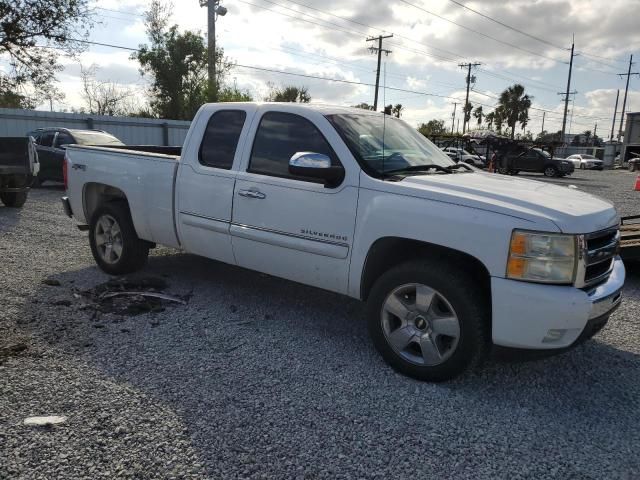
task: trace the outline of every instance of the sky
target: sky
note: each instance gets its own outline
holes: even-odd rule
[[[534,99],[528,128],[534,135],[541,131],[544,112],[546,131],[560,130],[564,105],[560,93],[566,91],[572,36],[575,36],[575,53],[571,90],[577,91],[569,105],[567,132],[578,133],[596,128],[599,136],[610,137],[617,89],[621,89],[618,113],[621,109],[626,78],[617,74],[627,72],[630,55],[636,54],[638,62],[631,71],[640,72],[640,29],[637,22],[640,0],[481,0],[389,0],[385,2],[366,0],[221,0],[229,12],[216,23],[216,37],[229,59],[238,64],[229,75],[229,82],[249,91],[256,100],[262,100],[268,92],[267,84],[307,86],[313,102],[346,105],[374,102],[373,86],[326,81],[252,69],[247,66],[368,84],[375,84],[376,56],[368,50],[367,36],[394,35],[382,44],[391,54],[384,56],[379,105],[401,103],[404,107],[403,119],[415,126],[433,119],[444,120],[450,129],[455,101],[458,119],[465,96],[465,72],[459,63],[482,63],[471,71],[475,78],[469,100],[475,106],[482,105],[485,114],[493,109],[501,90],[520,82]],[[109,80],[143,93],[150,79],[140,76],[137,62],[129,58],[131,51],[92,45],[76,59],[60,58],[65,68],[58,76],[59,87],[67,95],[54,109],[81,107],[79,61],[85,66],[97,65],[99,80]],[[151,0],[102,0],[94,5],[98,22],[91,31],[89,40],[132,48],[147,43],[143,14]],[[197,0],[175,0],[171,22],[183,30],[207,32],[207,13]],[[626,111],[640,111],[640,75],[631,76]]]

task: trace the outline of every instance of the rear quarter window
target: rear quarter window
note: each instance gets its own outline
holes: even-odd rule
[[[232,166],[240,136],[246,119],[246,112],[241,110],[224,110],[215,112],[209,119],[199,150],[199,162],[205,166],[229,170]]]

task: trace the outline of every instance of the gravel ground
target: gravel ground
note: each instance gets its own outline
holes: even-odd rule
[[[421,383],[395,374],[378,356],[368,339],[362,306],[358,302],[300,285],[166,249],[156,249],[143,276],[168,283],[165,293],[187,299],[187,305],[165,303],[164,310],[131,316],[94,310],[90,290],[110,279],[94,266],[86,239],[61,212],[58,189],[51,187],[33,191],[24,210],[0,210],[0,479],[141,478],[450,478],[561,479],[640,478],[640,332],[640,268],[630,269],[624,304],[595,339],[562,356],[522,363],[491,360],[482,370],[441,385]],[[557,183],[569,183],[612,199],[623,214],[640,213],[640,193],[631,192],[635,175],[619,172],[581,172]],[[36,415],[65,415],[67,422],[50,428],[23,426],[24,418]]]

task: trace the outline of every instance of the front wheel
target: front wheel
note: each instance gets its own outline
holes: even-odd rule
[[[144,266],[147,260],[149,251],[149,244],[137,237],[128,206],[125,202],[108,202],[97,209],[93,215],[90,224],[90,232],[89,237],[92,253],[97,264],[106,273],[116,275],[131,273],[140,269]]]
[[[375,284],[370,294],[367,307],[369,330],[374,344],[387,363],[401,373],[417,379],[436,382],[450,380],[481,361],[486,353],[488,344],[488,308],[477,286],[462,272],[443,261],[435,260],[419,260],[400,265],[383,274]]]
[[[509,173],[509,169],[505,167],[498,167],[498,173],[502,174],[503,175],[508,175]]]
[[[555,167],[551,166],[547,167],[546,167],[544,171],[544,175],[548,177],[555,177],[558,175],[558,171]]]

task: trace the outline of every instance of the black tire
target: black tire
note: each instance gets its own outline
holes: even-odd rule
[[[497,172],[503,175],[508,175],[510,172],[508,168],[504,167],[498,167]]]
[[[550,177],[557,177],[558,175],[558,171],[556,167],[552,166],[546,166],[543,172],[545,176]]]
[[[398,372],[419,380],[437,382],[450,380],[467,370],[481,364],[489,349],[490,343],[490,316],[488,304],[477,285],[464,270],[442,260],[432,259],[419,259],[399,265],[386,272],[375,282],[367,301],[367,312],[369,331],[375,346],[386,362]],[[425,285],[433,289],[448,301],[459,321],[459,336],[455,348],[451,348],[451,355],[439,365],[419,365],[406,359],[394,350],[387,339],[383,325],[383,308],[388,297],[400,286],[415,283]]]
[[[583,170],[587,169],[585,168],[587,167],[583,164],[580,164],[580,167],[579,168]]]
[[[127,203],[122,200],[105,203],[96,209],[90,221],[89,238],[91,250],[95,260],[99,267],[105,272],[112,275],[118,275],[130,273],[140,270],[147,262],[150,245],[146,241],[139,239],[135,230]],[[119,227],[122,250],[118,259],[110,263],[104,260],[100,253],[96,238],[98,222],[106,215],[115,220]]]
[[[24,205],[27,200],[28,192],[4,192],[0,194],[0,199],[6,207],[15,208],[20,208]]]

